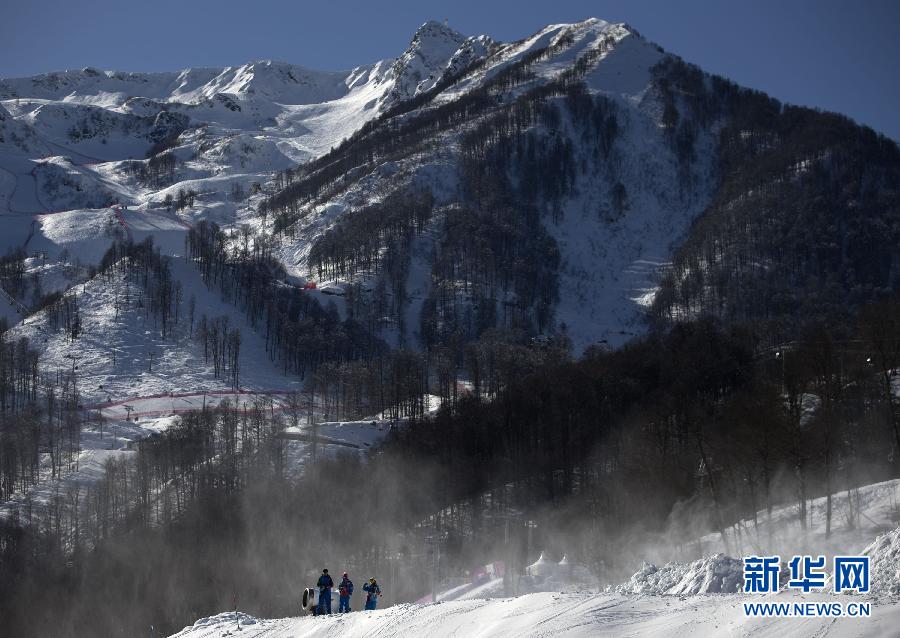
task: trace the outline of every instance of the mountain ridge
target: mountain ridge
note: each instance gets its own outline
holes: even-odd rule
[[[732,106],[707,106],[697,101],[745,100],[741,91],[678,60],[628,26],[592,18],[577,23],[549,25],[522,40],[502,44],[486,36],[467,37],[434,20],[423,23],[400,56],[345,71],[314,71],[298,65],[268,61],[156,74],[130,74],[92,69],[0,81],[7,159],[0,162],[9,181],[2,199],[9,213],[39,212],[117,200],[151,217],[186,190],[198,193],[197,204],[175,212],[183,224],[212,219],[233,233],[246,226],[257,241],[267,241],[295,285],[317,280],[344,318],[391,308],[368,320],[389,343],[417,347],[459,333],[474,340],[489,326],[504,326],[531,336],[563,335],[580,352],[597,343],[618,345],[646,329],[647,314],[662,318],[657,293],[670,270],[669,263],[713,202],[722,178],[720,136]],[[387,239],[378,208],[393,195],[430,191],[434,209],[413,235]],[[496,233],[479,277],[456,279],[453,253],[470,253],[472,236],[448,240],[461,212],[470,216],[466,233]],[[494,161],[489,189],[503,191],[504,222],[488,230],[483,188],[465,166],[482,170]],[[364,267],[333,267],[325,251],[353,249],[356,233],[374,233]],[[175,168],[147,183],[150,158],[170,154]],[[534,264],[519,275],[499,264],[504,258]],[[346,294],[363,289],[366,302],[352,311]],[[384,267],[394,253],[401,260],[390,284]],[[388,142],[394,132],[406,135],[402,142]],[[689,316],[694,310],[682,309],[667,316]],[[508,228],[521,226],[510,245]],[[672,90],[687,77],[694,85]],[[28,88],[43,97],[19,95]]]

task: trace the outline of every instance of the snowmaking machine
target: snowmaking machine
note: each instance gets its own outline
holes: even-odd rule
[[[314,588],[307,588],[303,590],[300,601],[301,613],[305,612],[312,615],[316,615],[318,604],[318,591]]]

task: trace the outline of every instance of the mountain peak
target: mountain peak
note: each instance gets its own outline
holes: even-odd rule
[[[395,60],[391,70],[394,80],[394,85],[388,98],[392,101],[403,100],[429,89],[440,79],[454,55],[466,44],[467,38],[445,24],[430,19],[418,28],[405,52]]]
[[[430,39],[449,39],[455,41],[461,42],[465,40],[465,36],[450,27],[445,23],[434,20],[428,20],[417,29],[411,41],[411,47],[419,43],[423,43]]]

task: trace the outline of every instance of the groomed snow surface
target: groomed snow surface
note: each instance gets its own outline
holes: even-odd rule
[[[865,619],[758,619],[745,617],[741,603],[750,600],[763,600],[739,594],[682,597],[668,596],[626,596],[614,594],[544,592],[506,599],[453,601],[422,605],[404,604],[369,612],[353,612],[343,615],[263,620],[243,616],[241,631],[237,631],[236,614],[230,613],[203,619],[175,635],[179,638],[210,638],[237,634],[245,638],[331,638],[425,636],[432,638],[541,638],[553,636],[586,637],[602,636],[711,638],[722,636],[782,637],[793,636],[830,636],[844,638],[863,636],[896,636],[900,625],[900,603],[872,607],[872,617]],[[764,600],[798,602],[831,600],[826,596],[803,596],[796,594],[781,594]]]

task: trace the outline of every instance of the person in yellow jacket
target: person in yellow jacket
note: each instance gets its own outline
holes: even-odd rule
[[[370,578],[368,582],[362,587],[367,594],[365,605],[365,610],[375,610],[377,605],[377,597],[382,595],[379,585],[377,583],[375,578]]]

